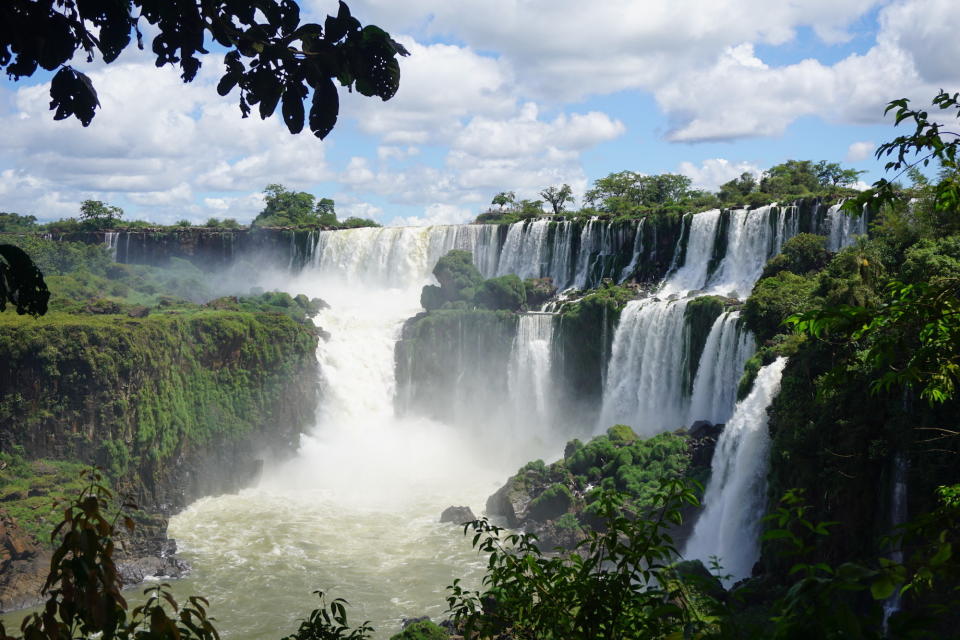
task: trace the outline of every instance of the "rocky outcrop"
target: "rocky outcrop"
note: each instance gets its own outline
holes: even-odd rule
[[[461,524],[476,520],[476,517],[469,506],[450,506],[441,513],[440,520],[441,523],[448,523]]]
[[[49,570],[51,554],[34,538],[26,532],[4,511],[0,509],[0,613],[37,604],[41,601],[40,593]]]
[[[128,585],[154,575],[177,577],[188,568],[174,556],[176,546],[166,536],[167,518],[200,497],[236,491],[252,483],[260,474],[265,457],[281,458],[294,454],[301,434],[312,422],[318,399],[315,332],[282,314],[205,310],[180,314],[157,313],[141,319],[124,316],[90,316],[48,317],[0,326],[0,357],[6,365],[0,372],[0,453],[20,465],[22,491],[14,484],[1,494],[5,505],[22,519],[38,512],[24,507],[27,500],[39,500],[48,489],[52,500],[56,487],[75,479],[76,470],[52,480],[43,469],[56,469],[66,462],[98,465],[106,471],[119,496],[127,496],[139,506],[134,533],[118,539],[117,558],[123,579]],[[28,552],[19,539],[8,537],[8,560],[0,568],[0,578],[8,587],[5,607],[27,605],[47,564],[33,560],[45,551]],[[53,525],[45,516],[23,527],[46,531]],[[35,480],[46,473],[43,491]]]
[[[618,425],[586,444],[574,439],[566,446],[563,459],[548,465],[538,460],[524,466],[487,500],[487,515],[502,518],[505,525],[535,534],[542,549],[573,548],[586,538],[588,530],[603,526],[590,509],[598,487],[616,488],[631,497],[632,508],[641,513],[650,508],[650,501],[660,483],[679,476],[695,479],[705,485],[708,477],[714,448],[723,426],[700,421],[688,430],[662,434],[646,440],[640,439],[629,427]],[[684,509],[684,523],[670,530],[679,547],[689,534],[697,513],[696,508]]]

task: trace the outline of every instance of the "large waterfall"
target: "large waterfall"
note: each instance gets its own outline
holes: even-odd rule
[[[711,476],[704,498],[704,511],[700,516],[684,553],[685,557],[699,559],[709,566],[711,558],[718,558],[727,585],[750,575],[752,567],[759,557],[759,536],[760,520],[766,508],[765,482],[768,465],[769,442],[767,409],[778,391],[786,359],[779,358],[760,370],[750,394],[737,405],[732,417],[719,438],[713,458]]]
[[[351,601],[352,620],[370,619],[385,638],[397,631],[402,616],[443,614],[445,586],[460,575],[476,582],[485,567],[454,527],[437,523],[440,511],[454,503],[478,507],[519,465],[531,459],[559,457],[564,436],[585,438],[615,423],[627,423],[645,436],[686,426],[697,420],[728,424],[718,446],[706,508],[687,553],[700,558],[718,554],[729,572],[745,576],[755,558],[758,482],[762,481],[766,407],[776,388],[783,360],[762,369],[750,397],[734,408],[736,383],[755,346],[735,307],[748,295],[765,262],[802,228],[836,229],[836,246],[848,244],[860,225],[820,213],[804,222],[796,207],[769,206],[751,210],[710,211],[673,219],[618,222],[539,219],[505,226],[475,225],[323,231],[305,237],[292,236],[286,269],[264,270],[255,285],[323,298],[331,305],[315,319],[331,336],[317,351],[323,394],[315,428],[303,438],[297,458],[267,467],[260,485],[236,495],[203,499],[172,520],[170,530],[196,568],[191,577],[175,585],[176,592],[209,594],[213,611],[233,640],[259,638],[295,628],[296,619],[315,606],[311,591],[320,588]],[[451,249],[469,250],[483,276],[550,277],[559,289],[594,287],[607,278],[619,282],[635,277],[655,286],[653,296],[628,302],[609,342],[605,306],[597,340],[572,334],[551,313],[489,314],[488,335],[456,316],[446,340],[431,353],[451,366],[434,372],[437,384],[421,384],[413,358],[396,347],[405,321],[419,312],[420,287],[433,281],[431,272],[438,259]],[[579,365],[560,348],[562,335],[567,348],[583,347],[578,357],[604,364],[595,372],[603,403],[581,423],[572,425],[558,387],[558,369],[568,376]],[[111,243],[130,256],[129,237]]]

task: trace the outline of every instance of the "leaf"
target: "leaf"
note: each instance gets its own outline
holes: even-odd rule
[[[896,585],[892,582],[888,576],[884,575],[872,583],[870,588],[872,597],[876,600],[885,600],[891,596],[896,588]]]
[[[325,78],[314,87],[314,91],[311,108],[309,114],[309,126],[314,135],[321,139],[325,138],[333,128],[337,120],[339,108],[339,99],[336,87],[331,78]]]
[[[303,128],[305,115],[302,94],[299,88],[288,88],[284,93],[282,99],[282,115],[285,123],[291,134],[296,134],[301,132]]]

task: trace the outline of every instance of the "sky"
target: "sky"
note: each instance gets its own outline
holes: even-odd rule
[[[388,103],[341,90],[341,114],[335,130],[322,142],[307,132],[290,136],[278,115],[241,119],[235,92],[222,99],[214,89],[223,69],[219,54],[206,55],[196,81],[183,85],[175,68],[156,68],[149,53],[130,48],[114,64],[76,62],[93,79],[102,107],[87,129],[73,118],[55,123],[48,108],[49,73],[18,81],[0,79],[0,209],[50,219],[77,215],[81,201],[94,198],[124,208],[126,217],[168,224],[184,219],[203,224],[210,216],[248,222],[263,208],[262,189],[272,183],[334,199],[339,217],[369,217],[388,225],[422,225],[471,221],[502,190],[532,199],[545,187],[569,183],[578,197],[597,179],[617,171],[686,174],[700,188],[712,189],[746,171],[755,173],[789,159],[827,160],[865,171],[865,184],[883,176],[883,163],[872,156],[876,146],[900,133],[882,113],[888,101],[903,97],[926,106],[939,88],[960,91],[960,4],[952,0],[408,0],[355,0],[347,3],[361,23],[382,26],[411,51],[402,61],[400,90]],[[299,0],[307,22],[337,11],[333,0]]]

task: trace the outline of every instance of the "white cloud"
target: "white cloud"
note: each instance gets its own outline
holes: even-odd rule
[[[397,217],[392,223],[397,226],[424,226],[448,224],[457,224],[471,221],[476,217],[476,213],[470,211],[470,210],[446,204],[434,204],[427,207],[422,216]]]
[[[714,158],[703,161],[700,166],[687,161],[679,163],[679,173],[691,178],[693,188],[715,191],[721,185],[740,176],[744,173],[751,173],[758,177],[762,172],[761,168],[754,164],[744,161],[733,163],[726,159],[720,158]]]
[[[855,163],[866,159],[872,156],[877,146],[871,141],[861,141],[852,143],[849,147],[845,159],[846,162]]]
[[[138,61],[116,64],[90,72],[102,106],[91,125],[84,129],[76,119],[54,122],[48,109],[47,85],[20,86],[13,93],[13,110],[0,115],[0,125],[6,134],[0,146],[0,160],[15,167],[18,174],[55,188],[56,196],[43,199],[29,198],[19,191],[4,201],[3,206],[47,217],[76,214],[80,202],[87,197],[133,205],[140,215],[161,221],[187,217],[196,220],[210,212],[206,205],[197,204],[198,191],[249,191],[275,181],[300,189],[329,177],[323,143],[309,135],[290,136],[278,118],[241,120],[235,104],[216,95],[215,86],[220,70],[217,58],[207,61],[196,81],[184,85],[173,68],[156,69],[150,64]]]

